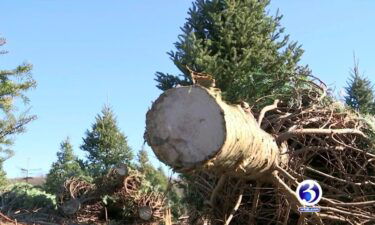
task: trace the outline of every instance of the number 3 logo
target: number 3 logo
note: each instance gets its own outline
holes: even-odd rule
[[[297,188],[296,193],[300,201],[303,205],[310,206],[316,205],[321,199],[322,195],[322,191],[321,187],[316,181],[312,180],[305,180],[299,184]]]

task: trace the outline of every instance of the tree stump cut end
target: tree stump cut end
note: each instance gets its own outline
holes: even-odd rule
[[[205,161],[214,156],[219,152],[225,141],[226,137],[226,131],[224,113],[214,96],[206,89],[198,86],[189,86],[171,89],[162,94],[147,114],[146,131],[147,129],[147,140],[149,144],[153,149],[158,158],[162,161],[176,169],[183,168],[193,168],[197,165],[201,165]]]

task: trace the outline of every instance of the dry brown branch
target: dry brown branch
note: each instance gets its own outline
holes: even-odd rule
[[[298,184],[297,179],[297,178],[292,176],[291,174],[281,167],[280,166],[276,166],[277,171],[283,175],[295,184]]]
[[[265,107],[262,109],[258,118],[258,125],[261,126],[261,124],[266,113],[269,111],[273,110],[277,108],[277,104],[279,103],[279,100],[275,100],[273,104]]]
[[[344,203],[342,202],[335,202],[331,200],[327,199],[323,197],[322,200],[323,201],[327,202],[329,205],[340,206],[349,207],[366,206],[371,206],[375,205],[375,201],[371,201],[357,202]]]
[[[215,205],[215,201],[216,197],[218,194],[218,193],[223,186],[227,178],[226,175],[221,175],[223,176],[220,176],[219,180],[212,192],[211,196],[210,197],[209,203],[211,207]]]
[[[359,183],[351,182],[347,180],[336,177],[322,172],[307,166],[308,167],[304,167],[308,170],[323,176],[334,180],[340,182],[346,183],[350,183],[350,184],[358,186],[369,185],[374,185],[375,187],[375,183],[374,183],[370,181],[366,181],[362,183]]]
[[[4,214],[0,212],[0,222],[3,221],[3,223],[5,219],[5,222],[16,223],[16,221],[14,221],[8,217],[4,215]]]
[[[206,205],[195,214],[208,219],[213,225],[226,223],[226,216],[232,212],[233,199],[238,198],[238,190],[243,190],[242,200],[230,222],[235,225],[244,224],[298,224],[300,218],[300,223],[313,224],[372,224],[375,210],[375,172],[374,168],[375,156],[368,148],[372,144],[367,136],[368,127],[358,115],[345,110],[334,104],[323,105],[320,101],[325,93],[325,87],[317,85],[315,90],[310,91],[304,90],[297,93],[304,103],[291,106],[281,102],[272,110],[264,108],[259,114],[255,112],[261,125],[254,127],[246,122],[253,121],[253,115],[243,113],[240,107],[227,108],[217,94],[206,96],[208,101],[220,109],[218,114],[212,111],[207,118],[217,117],[226,132],[223,145],[219,140],[212,150],[185,147],[193,142],[195,147],[208,142],[213,143],[214,137],[206,139],[194,132],[195,128],[201,128],[198,122],[196,127],[186,124],[178,124],[183,120],[177,120],[167,125],[179,113],[171,113],[172,117],[165,117],[164,123],[158,123],[153,120],[155,127],[160,128],[160,124],[167,126],[153,137],[152,130],[148,133],[148,138],[154,151],[167,151],[159,158],[171,157],[165,160],[178,170],[187,173],[198,171],[198,175],[189,185],[193,186],[199,196],[208,201],[214,196],[218,196],[208,210]],[[323,189],[324,197],[319,204],[322,208],[322,212],[310,214],[305,219],[297,209],[302,205],[296,196],[295,189],[299,182],[306,179],[318,180]],[[266,148],[262,148],[264,143],[270,143],[276,140],[278,155],[272,166],[258,170],[254,163],[274,158],[260,156],[268,154]],[[177,137],[175,131],[168,131],[168,127],[174,127],[187,128],[186,136]],[[251,133],[259,134],[264,131],[271,135],[270,139],[262,137],[259,143],[256,135],[246,136]],[[154,103],[161,109],[165,106],[161,103],[170,97],[168,93]],[[199,105],[199,111],[191,110],[188,115],[204,112],[205,105]],[[218,178],[225,173],[227,178],[217,189]],[[262,188],[254,188],[254,184],[264,180]],[[189,88],[189,102],[196,87]],[[179,157],[186,153],[195,160],[190,161],[185,157]],[[250,172],[258,172],[259,176],[245,176]],[[199,114],[196,121],[206,119],[205,115]],[[196,135],[190,139],[186,138],[191,134]],[[195,161],[196,156],[205,156]],[[239,181],[245,182],[237,187]],[[236,114],[235,120],[230,116]],[[174,105],[173,100],[168,107]],[[198,103],[203,98],[197,98]],[[225,120],[220,120],[224,114]],[[212,119],[211,124],[216,124]],[[263,131],[259,131],[260,126]]]
[[[298,220],[297,225],[305,225],[306,223],[305,217],[306,218],[305,214],[301,214]]]
[[[288,225],[288,221],[291,209],[291,207],[289,203],[288,206],[286,214],[284,218],[283,225]]]
[[[255,223],[256,212],[258,208],[260,193],[261,188],[262,184],[259,182],[257,182],[255,193],[253,198],[251,210],[250,217],[249,221],[253,223]]]
[[[320,134],[324,135],[343,134],[354,134],[359,135],[363,137],[367,137],[366,136],[362,131],[355,129],[310,129],[307,128],[303,129],[299,129],[293,130],[280,134],[277,140],[279,142],[285,141],[286,140],[294,136],[303,135],[310,135],[315,134],[319,135]]]
[[[235,205],[231,213],[226,221],[225,221],[224,225],[229,225],[231,221],[232,220],[234,215],[237,211],[240,206],[240,205],[242,201],[243,193],[243,188],[242,190],[241,188],[240,193],[237,200]]]
[[[341,210],[333,207],[329,207],[321,206],[321,210],[335,212],[342,215],[349,216],[355,218],[353,217],[358,217],[363,219],[367,219],[375,221],[375,215],[366,215],[358,213],[356,213],[344,210]]]
[[[299,200],[295,192],[279,177],[277,171],[276,171],[272,173],[272,177],[275,183],[276,184],[286,191],[286,195],[290,203],[290,205],[294,205],[295,206],[291,209],[298,210],[296,209],[302,205]]]

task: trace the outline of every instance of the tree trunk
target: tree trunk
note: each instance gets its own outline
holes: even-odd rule
[[[72,199],[64,203],[61,207],[62,211],[64,214],[65,215],[72,215],[76,213],[80,210],[81,206],[81,202],[77,199]]]
[[[146,139],[159,159],[179,172],[187,172],[202,168],[214,171],[218,173],[255,179],[271,172],[275,166],[279,163],[280,151],[273,137],[261,129],[252,114],[243,110],[239,105],[231,105],[224,102],[221,98],[221,94],[215,89],[208,89],[194,85],[167,90],[154,102],[146,117]]]
[[[147,206],[141,206],[143,207],[139,207],[138,211],[139,217],[140,218],[145,221],[147,221],[151,219],[153,215],[153,212],[151,207]]]
[[[172,225],[172,220],[171,209],[169,208],[165,208],[164,213],[164,225]]]

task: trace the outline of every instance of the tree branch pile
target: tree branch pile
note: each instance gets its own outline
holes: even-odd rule
[[[106,221],[113,220],[126,222],[128,223],[137,221],[145,224],[149,224],[163,220],[165,204],[164,194],[156,193],[144,185],[145,181],[142,175],[135,171],[126,170],[126,173],[120,172],[115,168],[106,175],[98,179],[92,184],[81,179],[73,178],[66,181],[62,190],[59,196],[59,207],[63,215],[68,217],[77,219],[79,222],[96,223],[99,221]]]
[[[316,84],[311,81],[310,87],[297,92],[292,105],[290,101],[277,101],[272,105],[252,113],[245,109],[241,115],[238,106],[232,106],[222,101],[217,91],[197,86],[176,88],[166,91],[153,105],[147,116],[146,129],[146,139],[158,157],[177,171],[183,172],[186,176],[186,194],[190,209],[190,224],[336,224],[375,224],[375,172],[374,129],[365,119],[325,96],[325,90],[321,84]],[[298,184],[306,179],[316,179],[323,188],[323,197],[319,204],[321,211],[316,213],[300,213],[297,208],[302,206],[295,193]],[[201,125],[205,119],[205,110],[209,112],[210,122],[219,124],[209,124]],[[202,134],[208,126],[217,137]],[[196,88],[207,92],[195,98]],[[215,129],[222,129],[228,133],[222,133]],[[242,115],[247,113],[247,120]],[[186,94],[182,89],[188,90]],[[191,119],[190,123],[185,121]]]

